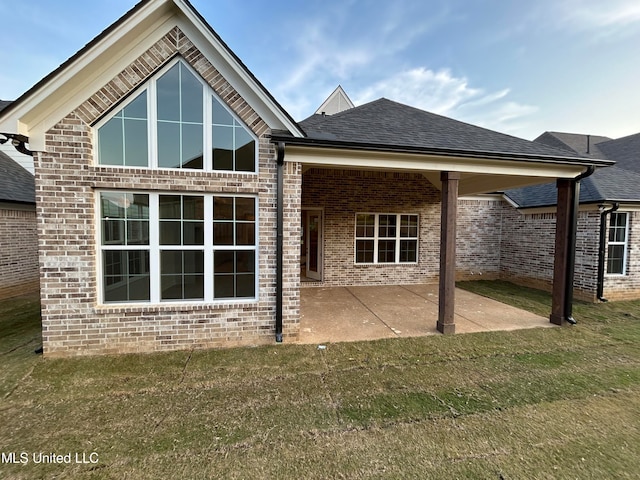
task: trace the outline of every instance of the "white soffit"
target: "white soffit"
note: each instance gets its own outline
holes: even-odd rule
[[[86,52],[25,98],[4,119],[0,113],[0,132],[19,133],[29,137],[29,146],[32,151],[44,151],[44,134],[67,114],[84,102],[176,26],[182,30],[271,128],[287,130],[297,136],[303,136],[298,127],[235,59],[182,0],[158,0],[149,2],[128,18],[121,22],[107,35]]]
[[[320,166],[393,170],[429,171],[435,172],[450,171],[474,174],[478,176],[506,175],[513,176],[540,177],[540,181],[535,183],[543,183],[545,179],[568,178],[573,178],[585,171],[586,167],[582,165],[568,164],[530,160],[487,159],[456,156],[439,156],[431,154],[407,153],[322,148],[288,145],[284,161]]]

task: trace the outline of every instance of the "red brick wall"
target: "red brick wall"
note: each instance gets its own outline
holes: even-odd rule
[[[430,282],[437,282],[439,271],[440,225],[440,192],[422,175],[415,173],[401,173],[313,168],[303,175],[302,204],[304,208],[324,208],[324,286],[345,285],[406,284]],[[462,200],[458,201],[457,274],[458,279],[497,278],[499,274],[502,201],[495,199],[483,200]],[[354,262],[355,219],[356,212],[419,214],[419,260],[417,264],[398,264],[359,265]]]
[[[275,263],[276,177],[275,149],[269,139],[270,129],[234,89],[178,29],[174,30],[50,130],[46,136],[46,151],[37,153],[35,159],[43,329],[44,354],[48,356],[169,350],[273,342],[275,333]],[[95,199],[99,189],[257,194],[259,206],[259,300],[255,302],[203,304],[175,303],[155,305],[140,304],[124,307],[98,304],[98,297]],[[89,125],[175,54],[181,54],[259,137],[259,174],[220,173],[96,166],[93,160],[93,132]],[[285,239],[283,318],[285,339],[296,339],[299,326],[299,276],[298,263],[300,208],[300,165],[287,163],[285,174],[285,212],[291,227]]]
[[[550,291],[552,286],[554,261],[556,213],[523,214],[505,203],[503,217],[501,245],[501,278],[520,284]],[[574,282],[574,294],[577,298],[592,301],[596,298],[599,215],[597,211],[580,211],[578,217],[578,227],[576,241],[576,258]]]
[[[5,204],[0,209],[0,298],[7,298],[17,295],[37,292],[39,288],[38,254],[36,220],[35,209],[15,209]]]
[[[498,279],[500,275],[501,236],[502,228],[503,202],[495,197],[486,199],[472,200],[459,199],[458,205],[456,260],[456,280]]]
[[[410,173],[391,173],[353,170],[319,169],[314,168],[304,173],[302,191],[302,208],[324,208],[324,286],[348,285],[405,284],[436,281],[439,265],[440,192],[422,175]],[[386,264],[370,265],[354,264],[355,213],[394,213],[419,214],[419,243],[418,252],[419,260],[417,264]]]

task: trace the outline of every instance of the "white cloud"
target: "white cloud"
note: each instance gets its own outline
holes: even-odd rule
[[[597,41],[626,34],[630,29],[640,26],[640,3],[636,0],[609,0],[605,2],[598,0],[571,0],[562,2],[554,2],[551,8],[552,15],[556,20],[555,24],[557,28],[580,32],[587,32],[593,35],[592,40]]]
[[[509,89],[488,93],[479,88],[471,87],[467,78],[453,76],[449,70],[445,69],[437,71],[421,67],[400,72],[379,81],[372,85],[354,93],[353,100],[358,105],[383,97],[425,110],[503,132],[516,134],[522,129],[525,118],[537,111],[537,107],[521,104],[508,99]]]
[[[288,65],[281,65],[279,71],[287,74],[271,89],[283,105],[297,120],[313,112],[336,86],[365,71],[370,75],[400,58],[400,52],[412,45],[418,37],[446,20],[446,9],[435,11],[427,20],[416,13],[423,5],[419,2],[409,2],[382,4],[378,6],[375,15],[370,16],[353,2],[345,2],[333,8],[328,8],[320,15],[310,16],[290,24],[287,38],[292,41]]]

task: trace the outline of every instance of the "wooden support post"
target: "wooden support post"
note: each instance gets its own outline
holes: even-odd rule
[[[570,306],[566,302],[571,300],[571,296],[567,294],[569,289],[573,288],[572,282],[568,282],[571,276],[569,257],[573,253],[571,241],[575,241],[571,234],[575,220],[571,212],[575,197],[574,183],[572,179],[557,179],[558,196],[556,220],[554,271],[552,293],[552,309],[550,317],[550,322],[557,325],[564,325],[567,320],[567,312],[571,311]]]
[[[455,334],[455,320],[454,316],[455,300],[456,241],[457,200],[460,172],[441,172],[442,189],[441,212],[440,272],[439,277],[439,308],[437,326],[437,330],[444,334]]]

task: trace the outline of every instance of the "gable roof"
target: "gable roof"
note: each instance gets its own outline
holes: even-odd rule
[[[640,202],[640,133],[613,140],[607,137],[599,136],[589,136],[593,143],[589,149],[598,152],[599,157],[611,160],[616,162],[613,167],[602,169],[597,169],[594,174],[582,180],[580,194],[580,203],[624,202],[631,203]],[[505,191],[505,195],[520,208],[530,208],[552,206],[557,203],[557,192],[554,184],[546,184]],[[586,149],[586,135],[555,132],[547,132],[533,141],[546,143],[556,141],[562,141],[567,149],[573,146],[577,148]]]
[[[44,133],[65,115],[98,90],[139,56],[152,44],[176,26],[181,27],[202,52],[271,128],[286,130],[296,137],[303,134],[295,121],[265,88],[187,0],[142,0],[56,69],[36,84],[0,113],[0,131],[28,136],[31,150],[42,150],[44,146]]]
[[[594,157],[598,157],[602,155],[597,144],[612,139],[608,137],[592,135],[561,132],[552,132],[548,131],[536,138],[534,142],[542,143],[556,148],[560,148],[575,152],[582,155]]]
[[[0,201],[20,203],[35,204],[35,181],[33,176],[4,152],[0,150]]]
[[[571,163],[598,163],[598,160],[589,159],[572,151],[555,148],[504,134],[435,114],[383,98],[333,115],[313,115],[299,123],[307,137],[287,140],[285,135],[275,137],[299,145],[326,145],[394,151],[430,152],[436,154],[499,158],[504,157],[523,159],[533,158],[537,160],[556,161],[561,160]]]
[[[6,108],[13,103],[12,101],[8,101],[0,100],[0,112],[4,110]]]
[[[321,114],[332,115],[355,107],[355,106],[342,87],[339,84],[336,88],[315,112],[317,114]]]

